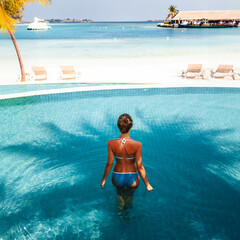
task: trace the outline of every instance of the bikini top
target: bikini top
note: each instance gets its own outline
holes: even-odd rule
[[[135,159],[135,157],[129,158],[127,158],[119,157],[115,155],[114,154],[115,158],[125,160],[131,160]],[[126,138],[118,138],[116,139],[121,139],[121,146],[123,147],[124,146],[126,142]]]

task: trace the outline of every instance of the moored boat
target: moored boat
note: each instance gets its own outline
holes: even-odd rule
[[[173,26],[173,24],[165,23],[159,23],[158,22],[157,27],[172,28]]]
[[[212,24],[207,23],[203,24],[179,24],[179,28],[229,28],[236,27],[236,25],[232,24]]]
[[[28,30],[46,30],[51,29],[51,26],[48,25],[47,22],[43,22],[45,21],[36,17],[34,18],[34,22],[28,25],[27,31]]]
[[[174,28],[178,27],[178,24],[175,24],[169,21],[165,21],[164,23],[159,23],[158,22],[157,27],[170,28]]]

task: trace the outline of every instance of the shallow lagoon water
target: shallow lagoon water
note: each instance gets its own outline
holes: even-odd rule
[[[30,60],[48,61],[55,59],[55,61],[60,58],[61,60],[82,59],[102,58],[106,59],[111,58],[162,57],[166,58],[187,55],[204,55],[208,54],[213,56],[220,53],[225,55],[230,53],[234,56],[239,53],[240,28],[222,29],[172,29],[160,28],[155,25],[158,23],[126,23],[114,23],[109,22],[105,23],[56,24],[52,24],[52,29],[45,31],[27,31],[27,25],[19,25],[15,35],[25,60],[30,63]],[[15,60],[15,51],[8,35],[0,34],[0,50],[2,55],[6,56],[7,59]]]
[[[1,148],[0,155],[1,162],[0,167],[0,237],[4,239],[190,239],[238,239],[240,232],[239,228],[240,218],[240,189],[239,140],[240,90],[228,88],[177,88],[157,89],[107,90],[57,94],[11,99],[0,101],[0,144]],[[109,175],[104,190],[99,187],[107,157],[106,145],[108,140],[120,136],[116,125],[117,117],[124,111],[133,116],[134,126],[130,137],[143,142],[143,162],[150,182],[154,188],[153,192],[147,193],[142,181],[134,196],[132,204],[128,209],[120,210],[116,194]]]

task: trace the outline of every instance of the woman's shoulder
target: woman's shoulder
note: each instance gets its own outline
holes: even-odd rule
[[[139,141],[134,140],[135,144],[139,147],[142,147],[142,143]]]
[[[110,139],[107,144],[110,145],[111,145],[117,142],[118,139]]]
[[[109,145],[113,143],[115,139],[112,139],[108,140],[108,145]]]
[[[137,147],[141,147],[142,145],[143,144],[139,141],[133,140],[135,139],[130,139],[131,144],[132,144]]]

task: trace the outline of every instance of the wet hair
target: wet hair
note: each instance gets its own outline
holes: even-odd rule
[[[132,119],[130,115],[126,113],[125,113],[121,115],[120,115],[117,122],[117,125],[121,133],[123,133],[123,134],[128,132],[131,128],[133,126],[133,122]]]

